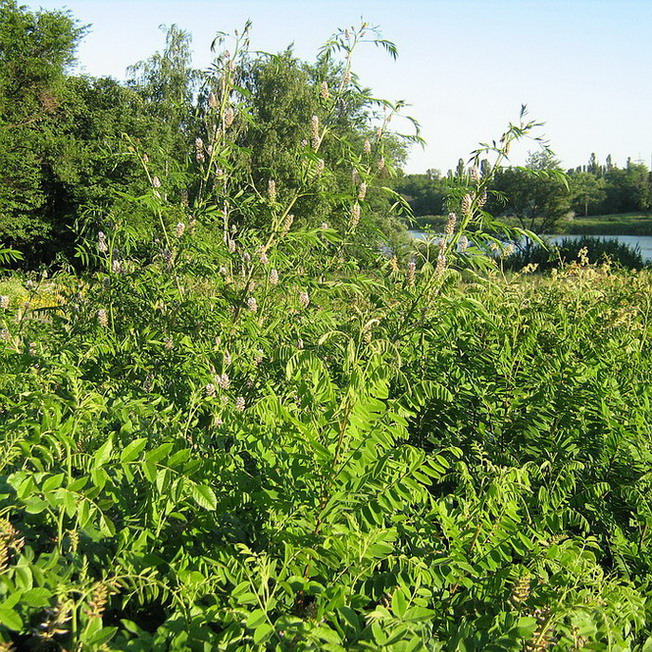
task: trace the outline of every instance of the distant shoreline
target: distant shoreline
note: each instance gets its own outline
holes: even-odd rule
[[[561,220],[555,228],[555,235],[627,235],[652,236],[652,213],[622,213],[624,214],[604,215],[581,217],[577,217],[567,220]],[[413,229],[430,228],[434,230],[443,229],[446,221],[446,216],[420,216],[415,219],[415,225],[408,227]],[[509,218],[506,223],[514,224]]]

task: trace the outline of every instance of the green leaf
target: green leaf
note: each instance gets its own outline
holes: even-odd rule
[[[199,506],[207,510],[214,511],[217,506],[217,498],[212,488],[206,485],[194,485],[192,488],[192,497]]]
[[[266,622],[258,626],[255,631],[253,636],[254,644],[258,645],[269,638],[273,630],[272,626]]]
[[[145,447],[147,442],[147,438],[139,438],[129,443],[122,452],[120,458],[121,463],[125,463],[130,462],[136,459]]]
[[[107,463],[110,459],[113,448],[113,443],[112,439],[108,439],[96,452],[94,458],[93,469],[95,470]]]
[[[23,627],[23,623],[18,613],[12,609],[9,609],[0,607],[0,623],[12,630],[21,631]]]
[[[259,625],[265,621],[266,616],[265,612],[261,609],[255,609],[249,616],[245,624],[247,628],[256,629]]]

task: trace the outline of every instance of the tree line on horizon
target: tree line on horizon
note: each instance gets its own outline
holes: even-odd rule
[[[652,173],[645,164],[628,159],[625,168],[613,164],[611,154],[601,164],[593,152],[587,164],[564,170],[561,162],[549,153],[535,152],[530,154],[524,166],[504,166],[496,172],[486,206],[488,212],[497,216],[515,217],[530,228],[542,233],[551,228],[563,217],[571,215],[578,217],[648,211],[652,205]],[[415,216],[436,216],[446,213],[446,199],[449,185],[466,172],[464,160],[460,159],[457,168],[443,176],[439,170],[429,169],[423,174],[408,174],[397,177],[393,185],[407,200]]]

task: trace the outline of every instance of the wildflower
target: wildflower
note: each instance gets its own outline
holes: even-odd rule
[[[456,214],[453,212],[449,212],[448,219],[445,228],[444,233],[446,237],[452,236],[455,226],[457,218]]]
[[[142,159],[145,164],[147,164],[149,162],[149,158],[147,154],[148,153],[144,153]]]
[[[469,241],[466,235],[462,235],[460,238],[459,243],[459,251],[462,253],[466,251],[469,245]]]
[[[153,187],[155,188],[159,188],[161,185],[161,183],[158,177],[157,176],[153,176],[151,182]]]
[[[308,144],[308,143],[307,139],[302,139],[301,144],[301,146],[305,148]]]
[[[227,276],[228,275],[228,271],[226,267],[223,264],[219,269],[219,273],[223,276]]]
[[[385,160],[386,159],[382,156],[378,159],[377,166],[379,171],[383,171],[384,170],[386,165]]]
[[[244,397],[240,396],[239,395],[236,399],[235,403],[235,407],[238,411],[242,412],[244,411],[246,406]]]
[[[224,124],[225,128],[229,128],[233,123],[234,121],[235,115],[234,111],[232,107],[228,107],[225,109],[224,116]]]
[[[515,246],[513,243],[509,243],[503,250],[502,253],[502,257],[507,258],[511,256],[515,251]]]
[[[216,394],[216,388],[214,384],[213,383],[209,383],[205,386],[204,390],[207,397],[214,397]]]
[[[0,296],[0,309],[7,309],[9,306],[9,296],[5,295],[1,295],[3,296]]]
[[[270,271],[269,279],[269,283],[274,286],[278,284],[279,280],[278,274],[277,270],[273,268]]]
[[[246,264],[250,263],[251,259],[251,257],[249,253],[245,251],[242,255],[243,262]]]
[[[323,230],[328,229],[329,227],[328,223],[324,222],[323,221],[320,225],[320,229]]]
[[[176,226],[175,231],[175,236],[180,239],[183,235],[186,227],[184,223],[183,222],[179,222]]]
[[[355,229],[359,223],[361,210],[360,209],[360,205],[356,202],[351,209],[351,218],[350,225],[352,229]]]
[[[299,350],[303,350],[304,348],[304,343],[303,339],[299,338],[297,342],[297,347]]]
[[[226,365],[230,365],[232,361],[232,358],[230,353],[228,352],[230,351],[225,351],[224,354],[223,358],[225,366]]]
[[[235,253],[236,249],[236,243],[232,238],[228,238],[227,243],[228,251],[231,253]]]
[[[258,309],[257,302],[255,298],[250,296],[247,300],[247,306],[250,311],[255,313]]]
[[[344,85],[348,85],[351,81],[351,72],[348,68],[344,73],[343,78],[343,83]]]
[[[268,184],[268,195],[269,199],[272,203],[276,201],[276,183],[274,179],[269,179]]]
[[[27,289],[32,290],[35,288],[35,284],[33,280],[31,280],[31,279],[27,281],[26,284]]]
[[[461,205],[461,209],[464,216],[470,216],[472,212],[473,199],[471,195],[467,193],[462,199]]]
[[[35,342],[30,342],[28,345],[28,352],[30,356],[36,356],[37,354],[37,346]]]
[[[174,344],[172,339],[170,337],[166,337],[164,341],[164,345],[165,349],[170,350],[174,348]]]
[[[108,325],[108,316],[106,310],[100,308],[97,312],[97,318],[99,323],[102,328],[106,328]]]
[[[210,92],[208,100],[209,106],[212,110],[213,109],[217,108],[218,104],[216,95],[212,92]]]
[[[5,342],[9,341],[10,337],[10,335],[9,331],[5,328],[0,331],[0,340],[1,340]]]
[[[413,287],[415,280],[416,264],[414,261],[410,261],[407,266],[406,276],[406,280],[409,287]]]
[[[480,173],[479,169],[477,165],[473,165],[471,168],[470,173],[471,180],[475,183],[477,183],[480,179]]]
[[[378,126],[376,130],[376,137],[379,141],[382,137],[383,133],[382,127]]]
[[[98,234],[98,249],[100,253],[106,253],[108,250],[108,246],[105,233],[101,231]]]
[[[227,374],[223,373],[217,376],[216,377],[216,381],[218,385],[221,389],[225,390],[229,389],[230,385],[230,380]]]
[[[364,142],[363,147],[364,154],[369,155],[371,152],[371,144],[368,138],[366,138]]]
[[[329,90],[328,85],[326,81],[321,82],[320,90],[320,94],[322,99],[324,100],[328,100],[329,98]]]
[[[364,200],[366,195],[367,189],[367,184],[363,182],[362,182],[359,187],[358,192],[358,199],[362,201],[363,200]]]
[[[204,148],[203,141],[199,136],[195,140],[195,146],[196,158],[197,162],[204,162],[205,158],[204,153]]]
[[[396,256],[395,255],[390,258],[389,263],[388,263],[390,268],[393,272],[397,272],[399,271],[398,260]]]
[[[484,206],[487,200],[487,194],[485,190],[482,195],[477,199],[477,206],[479,210]]]
[[[270,264],[269,263],[269,261],[268,257],[265,252],[261,252],[259,257],[260,259],[261,264],[266,265]]]
[[[317,150],[320,144],[319,131],[319,119],[317,115],[313,115],[311,119],[311,145],[313,150]]]
[[[264,356],[264,353],[262,349],[258,349],[256,352],[254,356],[254,363],[257,367],[262,361]]]
[[[87,609],[86,614],[89,618],[102,618],[105,610],[109,594],[109,587],[103,582],[96,583],[96,585]]]
[[[294,220],[294,215],[292,214],[288,214],[285,219],[281,230],[280,236],[283,237],[288,233],[291,227]]]
[[[317,176],[320,176],[323,172],[325,168],[325,162],[322,158],[317,161],[317,167],[316,172]]]
[[[308,293],[304,291],[301,291],[299,295],[299,302],[302,308],[307,308],[310,302],[310,299]]]
[[[151,392],[153,387],[152,378],[151,374],[148,374],[142,386],[144,391],[147,393]]]
[[[168,249],[167,248],[162,250],[161,255],[162,258],[165,262],[168,267],[172,265],[173,260],[173,256],[172,252]]]
[[[352,170],[352,182],[357,185],[361,182],[361,179],[358,171],[355,167]]]
[[[525,602],[526,602],[530,594],[530,587],[531,575],[528,573],[524,573],[515,583],[512,589],[512,593],[510,601],[516,608]]]
[[[441,250],[438,256],[437,261],[435,272],[436,275],[442,275],[445,270],[447,261],[445,256]]]

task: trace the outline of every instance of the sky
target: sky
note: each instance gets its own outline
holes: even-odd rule
[[[27,0],[30,9],[69,9],[75,18],[91,27],[78,49],[79,72],[124,79],[126,67],[164,47],[164,33],[159,26],[175,24],[193,34],[194,65],[203,69],[211,62],[210,44],[217,31],[233,32],[251,18],[253,25],[251,49],[277,53],[292,43],[297,56],[312,62],[321,44],[339,28],[360,24],[361,18],[381,29],[383,37],[395,43],[400,54],[395,62],[383,50],[370,45],[358,52],[353,67],[364,85],[371,87],[377,97],[408,102],[407,112],[420,123],[426,147],[413,146],[405,171],[422,172],[432,167],[445,172],[482,143],[498,138],[510,121],[517,121],[521,105],[526,103],[530,118],[546,123],[537,134],[545,137],[565,168],[585,164],[593,151],[602,162],[609,153],[617,165],[624,165],[628,157],[652,164],[652,0],[236,0]],[[513,164],[522,164],[527,154],[538,146],[526,141],[512,151]]]

